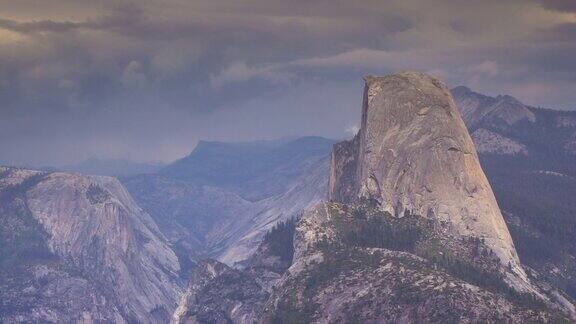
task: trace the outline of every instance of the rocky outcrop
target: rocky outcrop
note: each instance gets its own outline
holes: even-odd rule
[[[292,262],[293,254],[293,240],[295,228],[295,220],[278,224],[272,231],[268,232],[255,253],[247,263],[247,267],[242,270],[234,269],[224,264],[214,260],[205,260],[201,262],[193,269],[191,278],[187,289],[172,319],[172,323],[256,323],[260,321],[264,310],[264,306],[275,286]]]
[[[329,180],[328,187],[328,196],[329,200],[342,201],[352,201],[355,195],[356,195],[355,188],[352,184],[356,183],[358,151],[359,145],[359,135],[357,135],[351,140],[343,141],[334,145],[331,155]]]
[[[47,243],[49,236],[38,221],[33,217],[27,205],[26,192],[44,178],[44,173],[28,170],[0,168],[0,237],[0,318],[0,322],[11,323],[23,322],[34,323],[42,322],[61,323],[70,323],[80,321],[122,322],[123,318],[119,310],[105,293],[100,286],[86,278],[83,273],[50,250]]]
[[[264,303],[269,296],[252,277],[245,273],[214,260],[207,260],[202,262],[194,269],[187,289],[178,308],[174,314],[171,322],[175,324],[180,323],[212,323],[216,324],[237,323],[254,323],[258,321],[263,310]]]
[[[564,319],[561,315],[545,310],[535,300],[507,293],[506,286],[494,286],[499,277],[486,272],[474,272],[473,268],[460,263],[450,263],[446,253],[439,263],[433,263],[412,253],[370,246],[370,239],[359,245],[349,234],[363,222],[374,217],[381,220],[398,222],[397,237],[420,240],[425,236],[434,239],[414,245],[421,249],[438,250],[433,242],[445,236],[430,236],[434,228],[421,232],[422,237],[417,237],[399,222],[423,218],[409,216],[399,220],[376,210],[357,208],[335,203],[322,203],[307,211],[294,229],[292,225],[280,226],[268,235],[245,270],[233,269],[221,263],[209,260],[201,263],[194,271],[188,288],[173,318],[173,323],[293,323],[392,322],[416,323],[421,322],[439,323],[452,322],[552,322]],[[281,237],[293,233],[294,250],[279,254],[278,247],[287,245]],[[284,268],[287,259],[294,259],[289,269]],[[468,280],[449,274],[448,269]],[[466,245],[471,242],[463,241],[457,243]],[[365,228],[382,223],[378,221]],[[477,284],[487,284],[489,289]],[[362,217],[359,212],[367,212]]]
[[[297,322],[302,323],[346,323],[350,322],[389,323],[504,322],[514,323],[537,322],[552,322],[566,320],[560,315],[546,310],[535,300],[510,293],[493,273],[480,270],[468,263],[452,262],[446,249],[433,263],[429,253],[426,259],[415,254],[426,250],[438,252],[435,242],[444,238],[444,233],[432,234],[436,228],[422,228],[422,218],[410,216],[399,219],[370,208],[348,206],[336,203],[322,203],[306,212],[296,228],[294,262],[276,286],[266,304],[262,322],[269,323]],[[406,239],[403,245],[397,245],[392,240],[386,241],[387,234]],[[392,222],[394,227],[387,227],[391,232],[379,232],[378,236],[369,237],[387,226],[377,227],[388,221]],[[364,230],[352,235],[365,222]],[[408,222],[417,221],[416,227],[410,227]],[[416,228],[423,229],[418,235],[414,235]],[[419,242],[414,245],[408,243],[413,239]],[[466,240],[457,244],[468,244]]]
[[[69,316],[100,318],[113,315],[115,321],[135,321],[146,323],[162,321],[170,318],[181,291],[178,278],[179,264],[176,256],[150,217],[137,206],[122,185],[114,178],[61,173],[47,173],[18,169],[5,169],[0,180],[0,187],[4,193],[12,191],[26,183],[26,187],[18,189],[21,195],[15,199],[21,201],[31,219],[40,226],[33,231],[45,232],[43,243],[51,254],[67,269],[80,274],[85,286],[97,289],[91,293],[105,301],[97,304],[109,305],[111,315],[90,312],[90,307],[79,314],[69,314]],[[56,286],[66,284],[66,275],[54,275],[47,277]],[[27,270],[34,272],[37,266],[33,265]],[[67,302],[75,304],[75,299]]]
[[[383,210],[401,218],[406,212],[446,222],[458,235],[481,237],[498,257],[503,267],[508,267],[517,280],[516,286],[526,286],[526,277],[520,265],[513,243],[490,186],[480,166],[475,148],[447,87],[440,81],[429,76],[417,73],[408,72],[382,77],[366,77],[361,128],[359,134],[355,171],[356,183],[342,182],[342,186],[353,187],[354,194],[341,202],[347,203],[359,198],[375,199]],[[336,192],[347,190],[335,185],[328,196],[337,196]],[[341,174],[335,174],[333,183],[338,183]],[[332,161],[346,159],[337,156]]]
[[[486,153],[487,154],[512,155],[527,155],[528,153],[526,146],[511,139],[503,136],[499,134],[483,128],[480,128],[472,133],[472,139],[475,145],[477,152],[480,154]]]

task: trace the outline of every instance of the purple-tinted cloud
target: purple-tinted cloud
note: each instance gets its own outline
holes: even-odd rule
[[[310,134],[340,137],[353,127],[360,100],[363,75],[414,69],[440,76],[452,85],[464,84],[491,94],[510,93],[531,104],[566,109],[576,109],[576,18],[573,1],[513,0],[508,1],[412,0],[334,2],[327,0],[304,1],[268,0],[235,1],[227,0],[143,0],[136,2],[120,0],[89,1],[53,0],[45,2],[9,1],[0,3],[0,142],[1,160],[16,163],[50,164],[67,162],[92,156],[132,158],[138,160],[172,160],[188,152],[198,139],[240,140]]]

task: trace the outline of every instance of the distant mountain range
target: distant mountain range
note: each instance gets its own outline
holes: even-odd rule
[[[334,141],[318,137],[305,137],[287,141],[264,141],[241,143],[200,142],[190,155],[167,166],[155,174],[142,175],[120,178],[141,207],[149,213],[174,245],[178,254],[189,264],[203,256],[211,256],[232,264],[245,261],[255,250],[264,234],[277,223],[296,216],[306,208],[326,197],[327,176],[329,160],[328,155]]]
[[[480,153],[503,155],[513,155],[517,153],[524,155],[529,155],[534,163],[538,161],[543,166],[553,163],[557,168],[562,164],[571,164],[576,156],[576,111],[560,111],[527,106],[511,96],[503,96],[491,97],[477,93],[465,87],[457,87],[452,90],[454,98],[462,113],[463,117]]]
[[[245,143],[229,143],[200,141],[195,149],[190,155],[163,168],[158,173],[169,178],[191,182],[197,184],[208,185],[227,189],[250,201],[257,201],[284,192],[291,181],[300,176],[310,162],[310,158],[327,155],[334,141],[319,137],[303,137],[294,140],[286,141],[261,141]]]

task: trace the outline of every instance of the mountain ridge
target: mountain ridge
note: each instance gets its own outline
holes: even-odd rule
[[[321,137],[310,136],[288,141],[283,140],[234,143],[213,142],[203,141],[187,156],[163,168],[159,173],[170,178],[175,178],[196,183],[222,187],[235,193],[250,201],[255,201],[270,197],[285,190],[286,186],[278,183],[279,180],[285,181],[297,175],[299,171],[298,167],[307,159],[327,152],[334,141]],[[280,169],[274,169],[281,163],[285,166]]]
[[[188,157],[200,168],[188,174],[188,166],[170,175],[162,173],[121,178],[141,207],[145,208],[175,245],[181,257],[188,256],[193,263],[204,257],[217,258],[230,264],[241,265],[256,249],[262,236],[278,222],[291,218],[312,204],[325,197],[326,175],[329,162],[327,158],[333,140],[317,137],[304,137],[300,139],[243,143],[220,143],[206,142]],[[198,178],[194,175],[207,171]],[[185,158],[177,164],[186,163]],[[242,194],[243,188],[250,192]],[[242,177],[235,177],[239,172]],[[256,167],[251,166],[255,160]],[[237,183],[229,185],[232,180]],[[258,161],[262,157],[264,162]]]

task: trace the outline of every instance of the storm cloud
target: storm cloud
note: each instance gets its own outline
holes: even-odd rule
[[[14,164],[49,165],[74,162],[91,157],[170,161],[188,153],[199,139],[235,141],[305,135],[318,135],[336,138],[348,136],[358,121],[363,75],[411,69],[435,74],[453,86],[464,84],[487,94],[510,94],[531,105],[562,109],[576,109],[576,10],[573,1],[488,0],[484,1],[442,0],[344,1],[322,0],[307,1],[249,0],[164,0],[120,1],[23,0],[0,2],[0,162]]]

